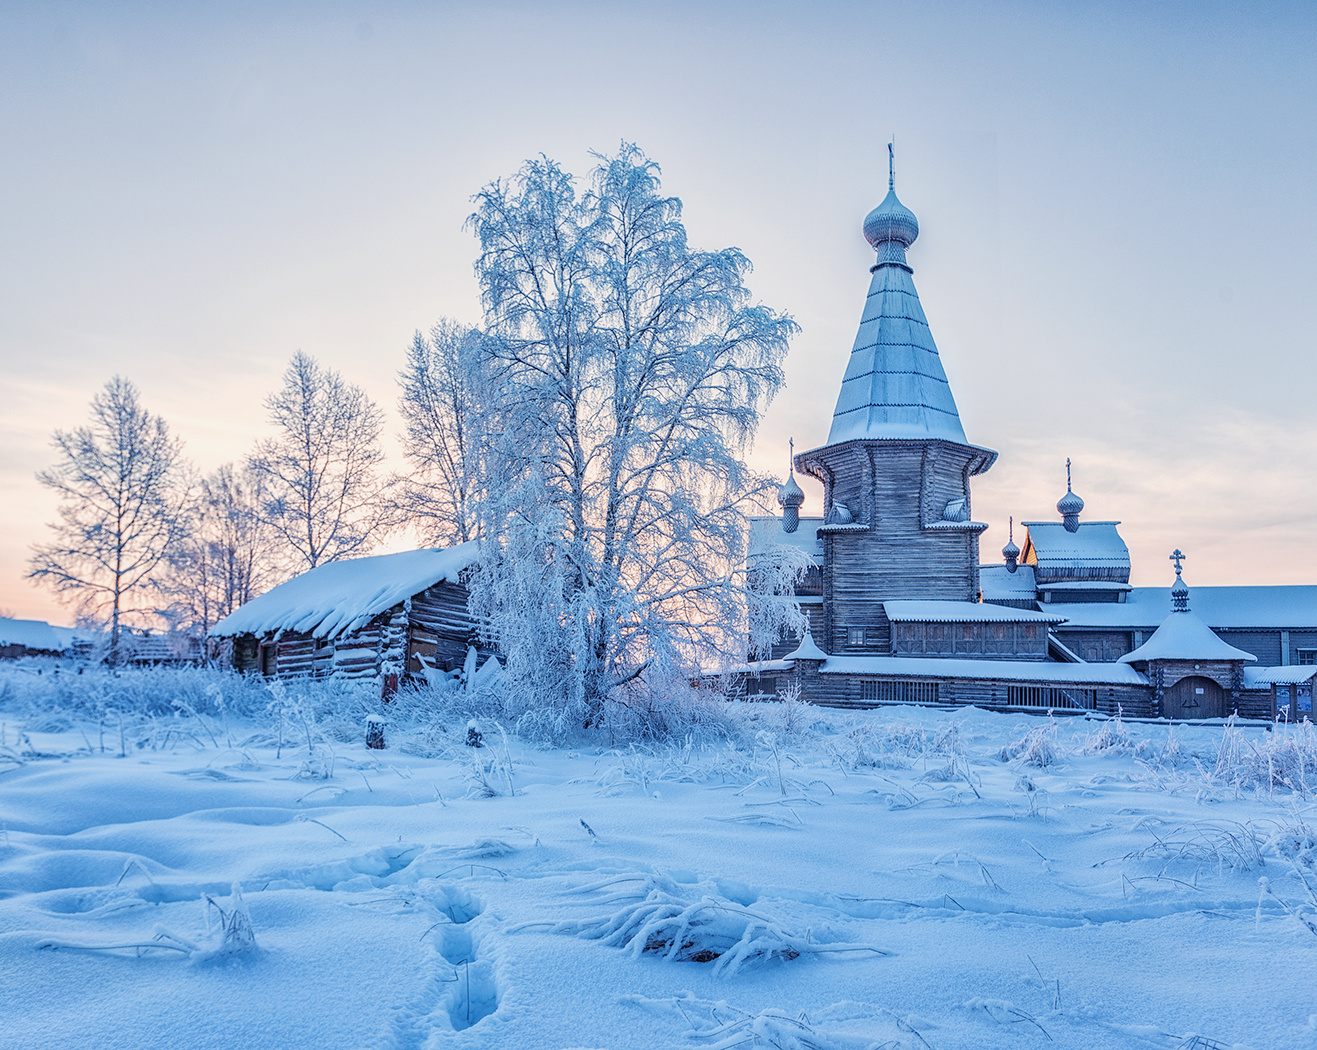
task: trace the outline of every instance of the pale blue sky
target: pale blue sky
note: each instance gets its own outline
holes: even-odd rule
[[[1314,277],[1317,273],[1317,9],[1311,5],[839,3],[445,4],[5,4],[0,19],[0,608],[60,622],[66,614],[23,578],[28,545],[43,539],[55,506],[31,475],[50,462],[49,431],[82,423],[90,397],[116,371],[134,379],[205,470],[241,456],[265,429],[261,401],[295,350],[305,349],[367,388],[393,415],[394,376],[411,333],[442,315],[478,320],[473,239],[461,229],[474,191],[541,151],[584,173],[590,151],[633,139],[664,166],[665,189],[683,198],[693,244],[741,247],[755,264],[754,294],[800,321],[784,392],[763,423],[756,460],[784,466],[788,435],[804,450],[823,443],[864,298],[871,258],[859,226],[885,191],[887,136],[896,133],[899,193],[922,225],[909,259],[970,439],[1002,453],[973,491],[987,561],[1005,544],[1007,519],[1053,518],[1068,454],[1090,517],[1122,519],[1137,583],[1170,583],[1166,552],[1182,546],[1190,583],[1317,583]],[[818,490],[806,480],[806,513],[818,511]]]

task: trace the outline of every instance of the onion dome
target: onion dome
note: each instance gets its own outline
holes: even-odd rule
[[[1069,489],[1066,494],[1058,501],[1057,508],[1058,512],[1063,516],[1072,515],[1078,515],[1083,509],[1085,504],[1082,498]]]
[[[1189,590],[1182,578],[1182,562],[1186,556],[1177,548],[1168,559],[1174,562],[1176,571],[1176,579],[1171,589],[1171,606],[1173,612],[1189,612]]]
[[[864,222],[863,230],[865,238],[878,254],[876,267],[891,263],[908,268],[905,251],[917,238],[919,231],[918,222],[914,214],[899,201],[894,191],[894,156],[892,144],[889,143],[889,190],[883,201],[869,213]]]
[[[1010,519],[1010,530],[1007,544],[1002,549],[1002,553],[1009,571],[1013,573],[1017,570],[1020,548],[1013,542],[1013,515]]]
[[[805,500],[805,495],[803,491],[795,480],[793,473],[789,473],[787,481],[778,489],[777,500],[780,506],[784,508],[794,507],[799,508]]]
[[[1085,505],[1081,497],[1073,492],[1071,486],[1071,461],[1067,457],[1067,492],[1058,502],[1056,506],[1063,519],[1063,523],[1067,531],[1074,532],[1078,529],[1078,517]]]
[[[898,200],[893,187],[889,187],[888,193],[880,205],[870,212],[864,222],[864,234],[870,245],[876,249],[885,241],[898,241],[904,250],[917,239],[919,228],[916,216]]]
[[[1171,589],[1172,605],[1172,612],[1188,612],[1188,606],[1189,588],[1178,574],[1176,580]]]
[[[794,458],[794,439],[790,439],[791,456],[789,462],[788,479],[778,490],[777,499],[779,504],[783,509],[782,527],[784,532],[790,534],[795,532],[799,526],[799,509],[805,499],[805,495],[795,480],[793,472]]]

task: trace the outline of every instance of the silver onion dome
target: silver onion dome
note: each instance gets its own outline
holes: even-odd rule
[[[882,202],[868,214],[864,222],[863,230],[865,238],[879,255],[874,269],[889,264],[899,265],[909,270],[905,251],[917,238],[919,231],[918,222],[914,214],[899,201],[894,191],[894,146],[889,141],[889,190]]]
[[[918,221],[914,214],[899,201],[892,186],[882,202],[868,214],[864,222],[864,235],[869,244],[877,251],[884,242],[898,242],[903,250],[915,241],[919,232]]]
[[[779,487],[777,496],[778,504],[784,508],[791,507],[800,507],[805,499],[805,494],[795,480],[793,474],[789,474],[787,481]]]
[[[1067,493],[1057,502],[1057,511],[1064,517],[1081,513],[1085,505],[1083,499],[1068,489]]]

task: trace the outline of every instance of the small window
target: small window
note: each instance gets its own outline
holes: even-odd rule
[[[1297,663],[1300,665],[1312,665],[1317,664],[1317,649],[1299,649],[1297,652]]]
[[[866,646],[866,629],[863,627],[852,627],[848,629],[848,646]]]

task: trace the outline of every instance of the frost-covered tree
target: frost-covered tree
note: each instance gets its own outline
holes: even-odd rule
[[[170,603],[164,614],[173,625],[204,637],[215,623],[280,580],[274,532],[262,516],[264,496],[260,477],[247,468],[226,464],[201,481],[188,523],[187,537],[170,553],[170,570],[166,588]]]
[[[34,546],[29,577],[52,587],[60,597],[78,601],[82,622],[93,620],[109,625],[109,660],[116,663],[124,618],[154,610],[154,604],[132,604],[158,590],[165,560],[186,534],[189,493],[188,471],[180,441],[172,436],[165,421],[143,408],[136,385],[117,375],[92,399],[90,424],[71,431],[56,430],[52,441],[59,455],[57,465],[36,475],[39,482],[59,494],[60,504],[53,543]]]
[[[747,512],[756,509],[771,483],[742,462],[763,409],[782,383],[780,364],[796,327],[790,318],[753,302],[743,282],[751,266],[739,250],[699,251],[688,246],[679,199],[662,196],[657,165],[634,146],[624,144],[615,156],[600,157],[586,189],[551,160],[529,161],[514,178],[482,189],[470,224],[482,249],[476,265],[485,310],[482,352],[497,392],[487,411],[488,463],[480,503],[483,550],[475,604],[527,695],[550,702],[548,729],[563,731],[598,724],[608,700],[628,688],[651,688],[690,676],[701,662],[744,650],[748,601],[789,603],[780,586],[753,595],[745,585]],[[759,623],[795,622],[790,614],[757,617]]]
[[[403,449],[413,471],[398,479],[400,502],[409,522],[427,542],[437,545],[465,542],[477,536],[476,496],[482,476],[483,414],[491,395],[481,354],[480,331],[443,319],[432,327],[428,336],[417,331],[399,378],[401,392],[398,406],[404,422]]]
[[[277,436],[259,441],[247,464],[263,488],[262,513],[265,520],[286,545],[298,571],[367,551],[393,523],[386,483],[380,476],[382,413],[359,386],[344,381],[338,372],[324,367],[301,350],[293,356],[283,378],[283,386],[264,401]]]

